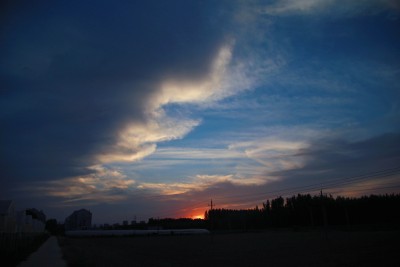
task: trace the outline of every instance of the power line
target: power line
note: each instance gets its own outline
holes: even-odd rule
[[[230,199],[234,199],[241,202],[246,201],[254,203],[263,200],[268,199],[267,195],[272,195],[281,194],[285,196],[298,193],[311,192],[316,192],[322,189],[329,189],[340,188],[340,186],[350,185],[359,182],[368,180],[373,178],[380,177],[388,177],[400,173],[400,167],[395,167],[397,168],[386,169],[367,173],[359,175],[341,178],[337,178],[329,181],[294,187],[284,188],[277,190],[270,191],[252,194],[250,195],[239,195],[231,196],[215,197],[221,201]],[[396,188],[396,186],[392,187],[385,187],[389,189],[392,188]],[[376,188],[370,188],[369,191],[373,190]]]
[[[327,181],[300,186],[283,188],[282,189],[250,194],[245,194],[216,197],[215,198],[221,201],[231,199],[237,202],[242,202],[247,200],[248,203],[256,203],[263,200],[269,199],[268,196],[280,194],[285,196],[298,193],[311,192],[317,192],[321,190],[344,188],[346,186],[365,181],[378,177],[383,178],[392,176],[400,173],[400,167],[394,167],[396,168],[385,169],[353,176],[338,178]],[[400,185],[391,183],[385,186],[361,189],[355,189],[350,191],[358,192],[389,189],[396,188],[400,188]],[[169,215],[182,213],[182,211],[191,210],[205,205],[205,200],[200,202],[196,202],[186,208],[182,208],[171,213]],[[154,196],[150,196],[154,199],[161,198],[169,198],[165,195],[158,195]],[[208,207],[214,208],[215,206],[212,200]],[[383,182],[381,185],[385,185]]]
[[[297,191],[301,192],[310,190],[311,191],[318,190],[322,188],[327,189],[333,186],[338,185],[343,185],[348,184],[377,177],[386,177],[394,175],[400,173],[400,167],[388,169],[369,173],[355,176],[334,179],[329,181],[300,186],[294,187],[285,188],[264,192],[245,195],[238,195],[218,197],[216,198],[221,200],[225,199],[238,198],[242,199],[248,197],[252,198],[258,196],[263,196],[276,194],[281,193]]]

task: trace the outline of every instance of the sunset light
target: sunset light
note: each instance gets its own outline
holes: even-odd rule
[[[204,219],[204,214],[200,215],[201,214],[192,216],[192,219]]]
[[[44,211],[48,217],[63,221],[72,211],[85,208],[93,213],[93,223],[110,225],[146,222],[151,218],[204,218],[204,211],[211,209],[261,209],[266,202],[279,197],[288,198],[298,194],[345,196],[355,196],[400,193],[400,34],[400,7],[396,0],[330,1],[317,0],[229,1],[93,1],[7,1],[2,7],[2,38],[0,44],[0,120],[1,124],[0,157],[1,197],[15,202],[16,210],[33,207]]]
[[[17,263],[28,258],[28,250],[36,251],[39,240],[47,240],[53,247],[36,259],[59,256],[60,262],[49,262],[49,266],[230,266],[399,266],[400,180],[400,0],[144,0],[26,1],[2,0],[0,6],[0,249],[2,266],[25,266]],[[44,266],[37,262],[26,266]]]

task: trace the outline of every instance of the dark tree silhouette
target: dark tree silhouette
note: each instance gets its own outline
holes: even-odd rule
[[[311,196],[310,194],[304,195],[299,194],[285,199],[281,196],[265,202],[262,208],[248,209],[244,210],[218,209],[209,210],[205,212],[205,220],[209,222],[209,228],[212,222],[212,228],[217,230],[222,229],[230,230],[237,229],[252,229],[290,227],[305,227],[309,228],[322,227],[396,227],[400,226],[400,213],[396,211],[400,205],[400,194],[363,196],[359,198],[351,198],[339,196],[335,198],[331,195],[321,195]]]

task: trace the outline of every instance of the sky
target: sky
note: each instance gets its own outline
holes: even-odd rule
[[[253,208],[269,199],[301,193],[342,195],[352,197],[368,194],[400,193],[400,3],[395,0],[356,0],[200,1],[166,1],[2,1],[0,9],[0,198],[14,200],[17,210],[32,207],[43,210],[48,217],[62,221],[75,210],[85,208],[93,212],[93,223],[107,223],[154,218],[202,217],[212,198],[215,208]]]

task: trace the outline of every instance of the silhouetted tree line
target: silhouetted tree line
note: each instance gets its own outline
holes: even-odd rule
[[[192,229],[207,228],[207,223],[205,220],[201,219],[181,218],[177,219],[169,218],[158,219],[150,218],[148,221],[148,226],[151,227],[159,227],[165,229]]]
[[[398,210],[400,206],[400,194],[382,195],[375,195],[365,196],[358,198],[351,198],[339,196],[335,198],[330,195],[322,195],[315,196],[299,194],[288,198],[278,197],[270,201],[268,200],[264,203],[262,208],[258,208],[243,210],[221,209],[214,209],[205,212],[205,220],[208,221],[208,227],[212,229],[256,229],[286,227],[310,227],[333,226],[355,226],[370,225],[398,227],[400,224],[400,214]]]

